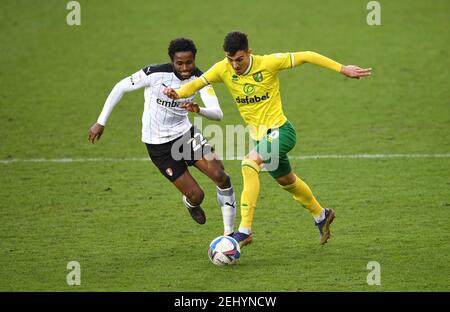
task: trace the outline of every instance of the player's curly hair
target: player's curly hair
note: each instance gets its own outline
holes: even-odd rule
[[[225,37],[223,47],[224,51],[231,55],[234,55],[237,51],[242,50],[247,50],[248,48],[248,41],[247,34],[237,31],[236,31],[228,33]]]
[[[196,47],[194,43],[191,39],[183,38],[176,38],[169,43],[168,52],[168,54],[173,62],[173,60],[175,53],[180,52],[192,52],[195,58],[196,53],[197,51]]]

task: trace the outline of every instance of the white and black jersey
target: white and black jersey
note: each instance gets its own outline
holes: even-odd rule
[[[188,131],[192,126],[188,118],[188,112],[184,109],[179,107],[180,104],[193,101],[195,94],[191,97],[177,100],[172,100],[163,93],[164,88],[169,87],[176,89],[202,75],[202,72],[197,68],[193,71],[192,76],[188,79],[182,80],[175,71],[171,63],[165,64],[151,65],[142,69],[117,83],[111,92],[106,101],[102,111],[97,121],[104,126],[113,108],[119,101],[125,92],[136,90],[145,87],[144,96],[144,110],[142,118],[142,142],[150,144],[160,144],[168,142],[181,136]],[[199,114],[211,119],[221,119],[223,115],[213,89],[211,85],[208,85],[199,91],[205,108],[202,107]]]

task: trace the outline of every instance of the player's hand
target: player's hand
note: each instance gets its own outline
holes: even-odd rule
[[[179,95],[177,93],[173,88],[168,87],[163,90],[163,93],[170,98],[175,100],[178,99],[179,99]]]
[[[181,108],[183,108],[190,112],[199,113],[200,109],[199,105],[195,102],[187,102],[189,103],[184,103],[179,106]]]
[[[88,141],[93,144],[95,143],[95,140],[99,140],[104,130],[104,126],[98,123],[96,123],[89,129],[88,134]]]
[[[372,75],[371,74],[372,68],[368,68],[364,69],[354,65],[344,65],[343,67],[342,65],[341,73],[349,78],[360,79],[364,77]]]

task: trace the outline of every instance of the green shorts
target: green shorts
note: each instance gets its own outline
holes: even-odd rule
[[[270,129],[267,134],[261,140],[256,142],[255,149],[264,161],[265,168],[274,179],[287,175],[291,172],[291,167],[287,153],[296,145],[296,131],[290,122],[286,121],[281,127]]]

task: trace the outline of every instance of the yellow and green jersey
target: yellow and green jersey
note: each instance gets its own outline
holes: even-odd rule
[[[302,64],[306,62],[310,62],[339,71],[342,68],[340,64],[318,54],[313,52],[299,52],[295,53],[279,53],[261,56],[257,55],[251,55],[250,63],[246,72],[241,75],[237,75],[226,57],[217,63],[199,78],[187,84],[177,91],[178,95],[182,98],[189,96],[205,85],[221,82],[225,84],[232,95],[242,117],[246,123],[250,128],[250,134],[253,139],[258,141],[265,135],[268,129],[273,128],[277,128],[283,125],[287,119],[283,112],[279,84],[278,72],[284,69],[291,68]]]

